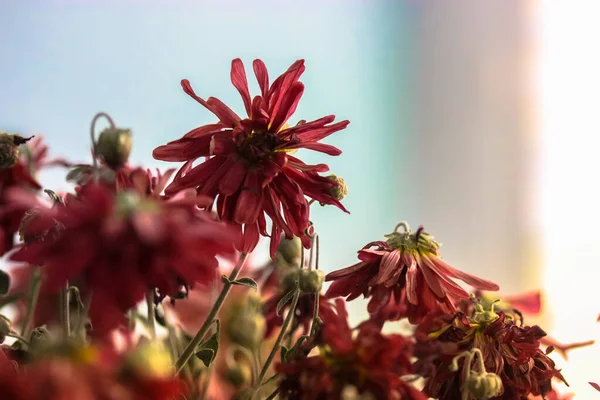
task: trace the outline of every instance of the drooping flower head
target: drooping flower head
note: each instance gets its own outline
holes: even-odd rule
[[[12,255],[11,259],[35,265],[41,265],[46,287],[57,290],[68,281],[78,280],[82,290],[93,293],[90,311],[94,332],[102,333],[116,327],[123,317],[123,313],[137,304],[149,290],[156,290],[159,298],[167,296],[176,298],[186,293],[188,287],[194,284],[211,282],[217,275],[217,255],[232,252],[231,243],[236,234],[223,224],[213,220],[209,214],[198,210],[195,198],[187,198],[166,202],[142,197],[131,191],[122,192],[116,195],[104,186],[89,183],[80,189],[77,196],[68,195],[63,204],[57,204],[51,209],[38,208],[38,217],[29,229],[44,232],[56,225],[62,226],[59,234],[55,237],[27,244]],[[20,196],[15,200],[27,201]]]
[[[188,80],[181,81],[184,91],[215,115],[220,121],[191,130],[181,138],[154,149],[153,157],[160,160],[186,162],[165,192],[169,195],[186,188],[197,188],[198,193],[216,199],[216,212],[222,220],[235,223],[243,232],[242,241],[236,245],[240,251],[251,251],[257,244],[260,235],[267,236],[266,215],[272,220],[271,236],[271,256],[273,257],[282,232],[289,238],[300,237],[305,247],[309,248],[310,240],[305,231],[309,226],[309,207],[306,195],[322,204],[333,204],[345,211],[337,197],[340,185],[337,179],[320,176],[329,169],[325,164],[308,165],[292,155],[295,150],[303,148],[337,156],[342,152],[333,146],[318,142],[333,133],[345,129],[349,121],[334,122],[335,116],[329,115],[310,122],[301,121],[295,126],[288,126],[287,122],[294,112],[304,91],[304,85],[298,81],[305,69],[303,60],[298,60],[270,84],[265,64],[260,60],[254,60],[253,67],[262,93],[251,99],[243,63],[239,58],[232,61],[231,80],[242,97],[247,117],[242,118],[218,99],[211,97],[205,100],[195,94]],[[206,161],[192,167],[193,162],[200,157],[207,157]]]
[[[401,377],[413,373],[410,358],[412,354],[412,342],[407,338],[397,334],[383,335],[378,327],[362,323],[357,329],[356,336],[348,325],[347,314],[343,300],[336,299],[336,313],[324,315],[323,324],[317,342],[320,354],[307,357],[303,352],[281,364],[277,365],[276,370],[283,376],[280,385],[280,396],[285,399],[302,400],[343,399],[351,391],[368,398],[381,399],[426,400],[425,396]]]
[[[490,388],[500,389],[497,380],[492,375],[499,377],[502,384],[501,394],[497,390],[495,396],[482,397],[507,400],[526,399],[529,395],[542,396],[551,391],[551,382],[553,378],[564,381],[563,377],[547,354],[540,349],[541,339],[547,334],[538,326],[522,326],[522,320],[515,320],[503,312],[495,313],[493,306],[486,310],[478,303],[473,313],[469,316],[459,313],[453,316],[439,312],[429,314],[419,325],[415,334],[417,342],[415,355],[418,359],[415,365],[418,373],[426,379],[424,391],[427,395],[443,400],[460,399],[477,399],[477,391],[472,382],[467,382],[469,374],[483,370],[490,376],[489,382],[485,379],[480,379],[482,385],[488,384]],[[463,359],[462,354],[478,352],[483,365],[478,368],[471,362],[472,358]]]
[[[334,281],[325,294],[329,297],[345,296],[349,301],[362,295],[371,299],[368,305],[368,311],[373,314],[383,311],[390,302],[400,303],[405,301],[407,308],[401,313],[396,313],[397,317],[408,317],[411,323],[418,323],[428,312],[440,308],[449,314],[455,312],[455,303],[462,298],[469,298],[469,294],[453,280],[458,279],[476,288],[484,290],[498,290],[498,285],[454,268],[442,260],[439,255],[439,245],[422,227],[413,233],[404,222],[397,227],[404,226],[405,232],[396,231],[387,236],[387,241],[371,242],[358,252],[359,263],[326,275],[326,281]]]

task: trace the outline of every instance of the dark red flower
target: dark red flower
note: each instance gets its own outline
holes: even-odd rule
[[[440,312],[429,314],[419,325],[415,334],[417,342],[415,355],[418,359],[415,365],[417,372],[426,379],[424,392],[430,396],[444,400],[452,400],[461,398],[465,383],[465,374],[475,370],[474,364],[467,366],[462,358],[457,364],[459,368],[453,371],[450,367],[457,356],[478,349],[481,353],[487,373],[494,374],[502,380],[503,393],[494,398],[506,400],[525,399],[530,395],[544,395],[551,391],[551,380],[555,378],[564,381],[563,375],[555,368],[554,362],[540,349],[541,339],[547,334],[538,326],[520,326],[511,318],[503,312],[497,314],[491,309],[485,310],[478,306],[470,318],[459,312],[455,317]]]
[[[123,317],[123,313],[137,304],[149,290],[156,289],[160,298],[167,296],[175,298],[186,292],[188,287],[196,283],[209,283],[217,276],[217,255],[232,252],[231,243],[236,234],[223,224],[214,221],[210,215],[197,209],[195,198],[175,199],[167,202],[141,197],[130,191],[115,194],[101,185],[89,184],[81,188],[77,197],[68,195],[64,204],[58,204],[50,209],[38,209],[38,217],[29,229],[43,231],[58,224],[62,227],[61,233],[52,239],[25,244],[10,259],[41,266],[46,286],[56,291],[68,281],[78,280],[82,290],[92,294],[90,314],[95,333],[102,333],[116,327]]]
[[[177,140],[156,148],[152,154],[158,160],[186,162],[166,191],[168,196],[186,188],[197,188],[198,193],[216,199],[216,211],[222,220],[236,223],[243,232],[243,241],[236,245],[240,251],[250,252],[256,245],[260,234],[267,237],[265,215],[272,219],[271,240],[271,254],[273,258],[282,231],[289,238],[300,237],[305,247],[309,248],[310,240],[305,231],[309,226],[309,206],[305,195],[323,204],[332,204],[346,211],[335,195],[338,185],[336,180],[318,175],[328,170],[326,164],[308,165],[290,154],[300,148],[318,151],[331,155],[339,155],[342,151],[330,145],[319,143],[322,139],[345,128],[350,121],[343,121],[333,124],[335,116],[331,115],[309,122],[302,121],[290,128],[286,123],[294,112],[304,90],[304,85],[298,81],[305,69],[303,60],[298,60],[270,85],[266,67],[261,60],[255,60],[252,65],[262,93],[251,99],[242,60],[236,59],[232,61],[231,78],[233,84],[242,96],[248,118],[241,118],[221,101],[212,97],[205,100],[197,96],[186,79],[181,82],[185,92],[214,114],[220,120],[216,123],[196,128]],[[207,160],[192,168],[193,161],[201,157],[209,157]]]
[[[9,204],[6,196],[9,191],[14,188],[37,190],[41,189],[40,185],[33,177],[28,165],[22,160],[20,160],[10,168],[0,168],[0,255],[3,255],[14,247],[14,238],[19,229],[21,222],[26,211],[25,208]]]
[[[387,236],[388,240],[371,242],[358,252],[359,263],[326,275],[326,281],[333,281],[326,294],[329,297],[345,296],[349,301],[362,295],[371,299],[368,305],[368,311],[375,315],[393,302],[406,304],[405,314],[400,313],[403,308],[397,308],[396,317],[408,317],[411,323],[417,323],[428,313],[439,308],[448,313],[454,313],[457,300],[470,297],[468,293],[454,282],[454,278],[460,280],[476,288],[484,290],[498,290],[498,285],[456,269],[444,262],[439,256],[439,246],[428,233],[424,233],[422,226],[414,234],[407,230],[401,233],[397,231]]]
[[[329,400],[342,399],[344,394],[353,392],[379,399],[425,400],[427,397],[401,377],[412,373],[411,357],[412,353],[412,341],[398,334],[383,335],[378,327],[367,324],[360,325],[355,336],[348,325],[346,311],[343,300],[339,299],[335,302],[337,312],[323,318],[324,324],[320,334],[318,355],[306,357],[301,355],[276,366],[276,371],[281,374],[280,395],[284,398],[294,400]]]

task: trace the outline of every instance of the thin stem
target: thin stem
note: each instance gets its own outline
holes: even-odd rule
[[[311,239],[311,246],[309,255],[308,268],[310,270],[312,270],[314,253],[314,245],[315,239],[314,235]]]
[[[16,339],[22,342],[27,345],[29,345],[29,341],[22,336],[15,332],[8,332],[10,333],[6,334],[7,337],[11,337]]]
[[[408,233],[410,232],[410,228],[407,222],[405,221],[403,221],[399,223],[395,226],[394,232],[398,232],[398,230],[401,226],[403,228],[406,233]]]
[[[239,258],[237,264],[230,274],[227,281],[224,282],[223,287],[220,293],[206,319],[200,329],[188,344],[177,361],[175,367],[177,375],[187,363],[213,323],[221,308],[232,286],[231,282],[236,279],[246,260],[248,255],[247,253],[241,253]]]
[[[319,307],[320,293],[316,292],[318,293],[315,293],[314,303],[313,316],[311,323],[311,327],[309,332],[310,336],[314,335],[316,330],[316,326],[317,320],[319,316]]]
[[[25,319],[21,328],[20,336],[27,336],[31,328],[32,323],[39,296],[41,285],[41,274],[38,267],[33,272],[31,279],[28,301],[26,314]]]
[[[320,251],[319,253],[320,247],[319,237],[317,233],[316,237],[315,242],[316,240],[316,256],[315,269],[318,270],[319,268],[319,259]]]
[[[280,390],[278,386],[266,399],[267,400],[273,400],[278,395]]]
[[[260,373],[257,381],[253,388],[250,398],[250,400],[254,399],[254,398],[262,383],[270,365],[278,352],[280,348],[285,335],[287,329],[293,318],[300,294],[300,290],[296,289],[292,302],[285,320],[279,334],[277,339]]]
[[[83,303],[83,308],[80,308],[77,320],[77,324],[75,330],[77,334],[81,335],[81,339],[85,342],[86,336],[86,322],[90,307],[92,299],[92,293],[90,292],[85,299]]]
[[[155,315],[154,294],[154,289],[150,289],[146,295],[146,300],[148,320],[148,328],[150,332],[151,337],[152,341],[156,339],[156,319]]]
[[[68,339],[70,336],[70,286],[68,280],[61,291],[60,301],[60,305],[61,319],[63,335],[64,339]]]
[[[316,200],[315,199],[311,199],[308,203],[309,208]]]
[[[90,137],[92,145],[92,153],[93,159],[94,173],[97,177],[97,168],[98,164],[97,160],[96,153],[97,142],[95,136],[95,127],[96,123],[99,118],[103,117],[107,119],[110,125],[110,127],[114,129],[115,127],[114,121],[112,119],[108,114],[104,112],[100,112],[95,115],[92,120],[90,130]]]

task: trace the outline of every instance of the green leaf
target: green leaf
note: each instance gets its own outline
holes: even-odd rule
[[[280,358],[282,363],[285,362],[286,358],[286,355],[289,350],[286,345],[282,345],[280,351]]]
[[[4,271],[0,271],[0,295],[5,295],[8,293],[10,285],[10,279],[9,275],[5,272]]]
[[[246,286],[252,288],[256,291],[258,289],[257,284],[252,278],[246,277],[244,277],[234,281],[231,281],[231,284],[236,285]]]
[[[302,336],[298,338],[298,339],[292,348],[285,352],[285,353],[282,357],[282,362],[286,362],[290,359],[293,359],[298,353],[304,343],[309,337],[305,335]]]
[[[221,278],[222,282],[225,283],[232,283],[226,275],[222,275]]]
[[[298,289],[297,288],[290,291],[281,299],[277,305],[276,312],[277,316],[281,315],[281,311],[285,305],[291,301],[295,294]]]
[[[216,318],[215,323],[217,328],[215,333],[207,340],[200,345],[196,350],[196,357],[202,361],[206,367],[210,367],[211,364],[214,360],[218,351],[219,347],[220,321]]]

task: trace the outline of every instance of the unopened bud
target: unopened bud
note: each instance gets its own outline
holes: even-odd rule
[[[41,349],[49,344],[51,340],[51,334],[45,325],[38,327],[34,328],[30,333],[29,344],[30,349],[36,350]]]
[[[329,194],[338,200],[342,200],[348,193],[348,190],[343,178],[341,178],[333,174],[326,177],[327,178],[335,183],[335,186],[329,189]]]
[[[313,270],[301,269],[299,275],[299,286],[301,291],[307,293],[320,293],[324,280],[325,276],[323,272],[319,270]]]
[[[19,149],[19,145],[24,144],[33,137],[24,138],[17,134],[9,134],[5,132],[0,132],[0,168],[10,168],[18,162],[20,153]]]
[[[126,372],[132,373],[140,375],[159,378],[169,376],[173,373],[172,360],[168,351],[158,342],[151,342],[138,347],[127,359],[126,364]]]
[[[6,338],[6,337],[11,331],[11,324],[9,319],[2,315],[0,315],[0,343],[3,343]]]
[[[281,256],[288,264],[295,265],[299,264],[302,252],[302,245],[300,240],[297,236],[290,240],[284,237],[283,236],[277,249],[277,254],[281,255]]]
[[[97,156],[101,158],[106,165],[115,170],[123,166],[127,163],[131,151],[132,143],[132,135],[131,130],[118,128],[106,128],[100,135],[95,150]]]
[[[240,314],[235,315],[230,319],[227,332],[232,342],[249,349],[256,349],[261,343],[263,341],[266,329],[266,322],[264,316],[259,313],[245,312],[242,309]]]
[[[299,276],[300,268],[293,268],[285,273],[282,278],[281,281],[282,288],[284,293],[287,293],[293,290],[297,287],[297,283]]]
[[[477,374],[471,374],[466,380],[464,384],[463,390],[465,390],[475,398],[475,400],[486,400],[500,396],[503,392],[503,386],[501,378],[496,374],[487,372],[489,373]]]
[[[250,383],[252,378],[252,373],[251,368],[244,364],[239,363],[228,369],[226,373],[226,378],[234,387],[239,388],[246,385]]]

